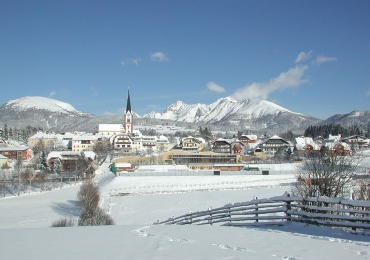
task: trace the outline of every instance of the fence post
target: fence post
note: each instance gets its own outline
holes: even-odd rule
[[[255,215],[256,217],[255,223],[256,221],[258,223],[259,222],[258,219],[258,203],[255,204],[256,208],[256,211],[255,209],[256,213]],[[255,199],[257,200],[259,198],[256,197]]]
[[[190,226],[192,223],[192,211],[189,211],[189,212],[190,217],[189,215]]]
[[[213,225],[212,220],[212,206],[210,206],[208,210],[210,213],[210,220],[209,221],[210,225]]]
[[[287,201],[286,204],[286,209],[287,207],[286,212],[287,220],[290,221],[291,221],[291,214],[287,212],[290,211],[291,207],[291,201]],[[287,194],[287,197],[290,198],[290,194]]]
[[[231,208],[230,204],[231,206],[230,202],[228,202],[229,208],[228,206],[229,210],[229,223],[231,223]]]

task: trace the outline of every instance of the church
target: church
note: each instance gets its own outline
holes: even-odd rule
[[[141,152],[152,153],[158,151],[168,150],[174,146],[170,144],[168,140],[165,136],[161,136],[158,138],[155,136],[145,136],[138,130],[134,130],[134,114],[132,110],[130,96],[130,92],[128,88],[128,92],[126,108],[123,118],[123,124],[99,124],[99,133],[106,138],[108,138],[113,145],[114,149],[121,151],[124,153],[137,153]]]

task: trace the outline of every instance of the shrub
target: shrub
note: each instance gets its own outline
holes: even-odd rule
[[[71,227],[75,226],[75,224],[74,220],[73,220],[69,218],[62,218],[53,222],[51,227]]]

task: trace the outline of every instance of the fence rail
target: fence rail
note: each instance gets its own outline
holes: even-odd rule
[[[211,224],[209,225],[217,224],[229,226],[246,226],[269,225],[282,225],[289,221],[293,221],[321,225],[351,228],[355,230],[357,228],[370,229],[370,201],[358,201],[342,199],[322,198],[303,198],[287,194],[286,196],[280,196],[267,199],[256,199],[246,202],[230,204],[217,208],[210,208],[204,211],[192,212],[176,217],[172,216],[168,220],[162,221],[157,220],[156,224],[173,224],[182,225],[193,224],[200,225]]]

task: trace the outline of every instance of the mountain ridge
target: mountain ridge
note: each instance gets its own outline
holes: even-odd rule
[[[276,104],[265,100],[258,100],[254,99],[239,101],[229,97],[221,98],[208,105],[200,103],[194,104],[187,104],[179,100],[175,102],[168,107],[161,113],[153,111],[141,117],[135,113],[137,125],[176,124],[180,125],[189,124],[195,127],[206,125],[210,126],[214,129],[226,131],[233,131],[273,133],[273,134],[285,132],[289,130],[298,133],[302,133],[308,126],[313,125],[329,123],[333,124],[343,122],[362,122],[370,124],[370,111],[352,111],[351,113],[343,115],[335,115],[323,121],[314,117],[291,111]],[[24,97],[9,101],[0,107],[0,122],[11,127],[23,128],[29,125],[52,131],[83,131],[96,132],[99,124],[110,123],[123,123],[123,115],[98,116],[76,110],[73,106],[67,103],[53,99],[35,96],[37,97]]]

